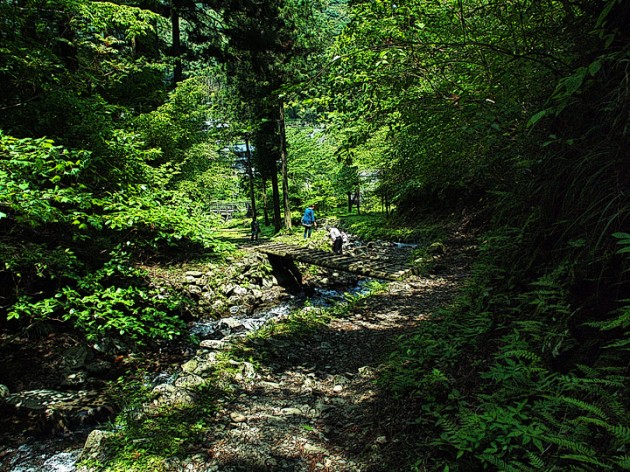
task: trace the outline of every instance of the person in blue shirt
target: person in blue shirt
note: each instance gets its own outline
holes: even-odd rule
[[[314,211],[316,205],[310,205],[305,211],[302,218],[301,223],[304,228],[304,232],[303,239],[310,238],[312,233],[313,227],[317,227],[316,219]]]

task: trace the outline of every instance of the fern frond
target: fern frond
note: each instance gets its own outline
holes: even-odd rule
[[[596,456],[596,452],[592,449],[584,444],[577,442],[574,440],[570,440],[555,436],[546,435],[541,438],[546,441],[557,445],[574,453],[581,456],[590,457]]]
[[[566,383],[575,384],[594,385],[598,384],[609,387],[623,387],[625,379],[620,376],[612,376],[602,377],[603,369],[600,369],[601,371],[596,378],[591,378],[579,377],[575,375],[565,375],[559,376],[559,379]]]
[[[578,416],[580,417],[575,418],[574,422],[585,424],[590,424],[601,427],[605,429],[608,429],[609,427],[608,423],[600,419],[596,418],[582,416]]]
[[[564,396],[550,397],[552,396],[546,396],[549,400],[562,402],[576,407],[589,412],[605,420],[608,420],[608,415],[600,408],[594,405],[578,399]]]
[[[618,328],[626,328],[630,327],[630,304],[619,309],[614,311],[614,316],[607,320],[584,323],[586,326],[593,327],[597,328],[603,331],[607,331],[612,330]]]
[[[587,464],[596,465],[606,470],[614,470],[612,466],[603,463],[590,456],[586,455],[576,454],[567,454],[559,456],[563,459],[567,459]]]
[[[630,470],[630,455],[625,455],[627,456],[615,457],[613,458],[615,465],[619,466],[620,467],[624,470]]]
[[[490,454],[480,454],[478,457],[481,461],[486,462],[496,467],[498,471],[509,472],[518,472],[524,470],[519,468],[515,468],[516,462],[511,460],[510,463],[505,462],[504,460],[498,457],[494,456]]]
[[[513,357],[519,359],[524,359],[528,360],[532,362],[539,363],[542,359],[537,355],[530,351],[522,349],[513,349],[515,350],[510,350],[502,353],[502,357]]]
[[[615,438],[619,440],[624,444],[630,444],[630,427],[622,425],[614,425],[607,428],[610,433],[614,435]]]
[[[536,470],[540,470],[545,468],[545,463],[540,456],[529,451],[527,451],[526,454],[529,460],[532,465]]]
[[[630,351],[630,339],[623,339],[616,342],[611,343],[604,346],[605,349],[616,349],[626,351]]]

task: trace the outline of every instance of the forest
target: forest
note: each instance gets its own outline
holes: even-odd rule
[[[630,4],[621,0],[314,0],[124,0],[0,0],[0,351],[6,360],[17,337],[39,347],[61,333],[92,347],[113,342],[112,355],[126,357],[178,341],[195,311],[195,300],[153,279],[165,267],[206,264],[226,268],[240,253],[239,243],[225,234],[235,227],[247,240],[251,217],[260,220],[263,238],[301,237],[300,215],[309,204],[364,240],[384,240],[419,245],[413,260],[435,249],[440,235],[455,225],[474,239],[477,248],[469,273],[454,301],[436,308],[430,320],[399,336],[376,380],[391,405],[400,404],[411,413],[408,439],[394,447],[396,462],[355,470],[456,471],[579,471],[630,470]],[[85,470],[170,470],[148,448],[140,452],[129,440],[114,460],[85,462]],[[216,205],[239,203],[248,213],[226,223]],[[252,465],[219,470],[320,470]],[[0,384],[9,383],[10,361],[0,368]],[[179,444],[162,452],[176,457],[185,448]],[[200,387],[216,393],[217,384]]]

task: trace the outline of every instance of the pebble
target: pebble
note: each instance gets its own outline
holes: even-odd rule
[[[232,412],[231,414],[230,412],[230,417],[235,423],[239,423],[244,422],[247,420],[247,417],[241,414],[236,412]]]

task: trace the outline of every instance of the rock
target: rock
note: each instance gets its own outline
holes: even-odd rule
[[[223,340],[213,340],[207,339],[209,340],[204,340],[200,342],[200,347],[208,349],[217,350],[224,350],[229,348],[230,347],[229,343]]]
[[[205,355],[199,355],[193,358],[181,366],[182,371],[193,374],[203,376],[203,374],[214,370],[214,366],[216,361],[216,352],[211,352]]]
[[[189,285],[188,288],[188,292],[191,294],[198,295],[202,293],[202,288],[196,285]]]
[[[88,372],[95,375],[108,373],[114,369],[114,363],[103,360],[99,361],[93,362],[86,365],[85,367]]]
[[[252,363],[248,362],[243,362],[242,366],[241,367],[241,372],[242,376],[246,379],[250,379],[255,377],[256,374],[255,369]]]
[[[233,284],[225,284],[220,287],[221,293],[226,296],[226,297],[231,295],[233,293],[234,289],[236,286]]]
[[[194,405],[196,401],[196,395],[188,389],[176,387],[175,385],[163,384],[154,388],[152,392],[158,396],[153,402],[153,405],[160,408],[167,406],[182,407],[189,407]]]
[[[436,256],[440,256],[445,254],[446,252],[446,247],[443,243],[439,242],[433,242],[427,249],[427,253]]]
[[[375,372],[375,368],[368,366],[363,366],[358,369],[359,376],[364,378],[369,377],[373,377]]]
[[[224,300],[218,299],[213,302],[211,306],[213,310],[217,313],[221,313],[225,310],[226,304]]]
[[[242,308],[238,305],[233,305],[235,306],[231,306],[229,309],[230,314],[234,315],[238,313],[241,309]],[[229,300],[232,302],[236,302],[238,300]],[[224,334],[230,334],[230,331],[226,331],[228,332]],[[224,332],[223,330],[222,332]]]
[[[190,270],[192,271],[187,271],[186,270],[185,275],[188,276],[195,278],[199,278],[203,276],[204,274],[203,272],[194,270]]]
[[[22,408],[30,410],[43,410],[50,406],[60,403],[74,400],[79,395],[72,393],[59,391],[48,389],[37,389],[35,390],[18,392],[7,396],[4,399],[5,403],[13,406],[17,408]]]
[[[308,454],[326,454],[329,452],[325,448],[320,446],[309,443],[304,443],[303,448],[304,452]]]
[[[114,435],[114,433],[100,430],[93,430],[87,438],[82,451],[79,457],[78,461],[91,461],[105,463],[107,458],[106,453],[106,447],[107,443]],[[87,471],[88,469],[79,468],[77,471]]]
[[[8,395],[4,399],[5,404],[14,408],[16,414],[27,414],[33,421],[34,429],[41,433],[61,433],[69,435],[73,429],[104,421],[112,417],[114,413],[114,409],[97,392],[87,391],[65,392],[47,389],[36,389],[38,390],[23,391]]]
[[[278,383],[266,381],[262,381],[257,384],[261,386],[262,387],[272,389],[280,389],[281,387],[282,386]]]
[[[224,318],[220,320],[217,324],[217,328],[220,332],[226,336],[235,332],[243,331],[244,327],[242,321],[232,317],[227,317],[229,318]]]
[[[241,414],[236,412],[232,412],[231,414],[230,412],[230,417],[232,420],[233,421],[237,423],[244,422],[247,420],[247,417]]]
[[[303,414],[301,410],[297,408],[289,407],[285,408],[281,408],[281,414],[285,416],[299,416]]]
[[[200,376],[193,374],[185,374],[187,375],[182,375],[177,378],[174,384],[177,387],[186,389],[193,390],[205,384],[205,380]]]
[[[67,386],[74,387],[82,385],[86,383],[87,379],[87,373],[83,371],[76,372],[72,372],[64,376],[61,382],[61,386]]]
[[[197,369],[199,365],[197,358],[193,358],[188,361],[181,366],[181,368],[184,372],[191,373],[195,372]]]
[[[63,354],[63,365],[67,368],[75,370],[82,368],[85,364],[89,356],[88,348],[84,345],[79,345],[68,348]]]
[[[236,286],[233,291],[233,294],[238,296],[242,296],[248,293],[247,289],[241,286]]]

